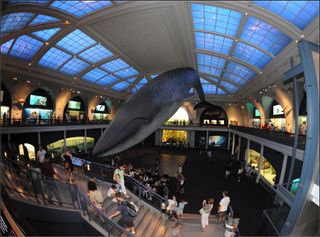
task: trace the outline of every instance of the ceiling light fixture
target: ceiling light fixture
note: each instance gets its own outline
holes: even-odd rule
[[[246,17],[248,14],[246,11],[245,13]]]
[[[32,64],[33,63],[29,62],[28,65],[31,66]]]
[[[29,85],[31,82],[30,80],[26,80],[26,81]]]
[[[16,81],[19,79],[16,77],[11,78]]]

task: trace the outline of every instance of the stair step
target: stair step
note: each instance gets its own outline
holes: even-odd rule
[[[163,228],[163,223],[164,217],[160,216],[158,219],[157,223],[156,224],[153,229],[153,230],[150,234],[150,236],[157,237],[159,236],[157,234],[160,229]]]
[[[157,237],[162,237],[164,234],[166,230],[167,226],[168,220],[166,216],[162,216],[159,226],[155,229],[155,231],[152,235],[152,236]]]
[[[152,234],[157,226],[158,226],[161,220],[161,216],[155,215],[154,219],[153,219],[147,227],[144,232],[144,236],[143,234],[144,237],[153,236]]]
[[[139,226],[137,226],[136,230],[137,236],[143,236],[143,234],[145,230],[153,219],[154,219],[155,215],[156,214],[152,213],[149,211],[146,216],[142,219]]]

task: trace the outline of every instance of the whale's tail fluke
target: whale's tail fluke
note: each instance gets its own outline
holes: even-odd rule
[[[194,110],[200,109],[203,108],[213,107],[214,106],[210,103],[206,101],[201,101],[201,102],[197,104],[194,106]]]

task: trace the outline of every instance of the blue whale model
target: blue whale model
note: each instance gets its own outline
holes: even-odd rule
[[[205,101],[204,94],[198,74],[191,68],[181,68],[169,71],[158,76],[148,83],[144,85],[141,89],[131,96],[122,104],[111,123],[104,132],[93,149],[92,156],[102,156],[116,154],[135,145],[143,140],[162,126],[177,110],[181,105],[185,99],[192,97],[194,93],[190,92],[192,88],[195,88],[200,98],[201,102],[193,108],[196,109],[206,107],[212,105]]]

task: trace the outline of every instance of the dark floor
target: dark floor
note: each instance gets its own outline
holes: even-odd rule
[[[227,150],[217,150],[213,152],[213,159],[209,162],[205,156],[201,156],[198,149],[182,150],[177,150],[166,148],[159,149],[155,147],[145,147],[134,147],[120,154],[124,162],[130,162],[137,167],[153,167],[156,157],[160,155],[160,162],[167,162],[168,157],[172,156],[172,159],[178,162],[185,161],[183,167],[183,172],[186,178],[185,185],[185,192],[184,197],[189,203],[185,208],[185,213],[194,213],[198,214],[202,200],[211,197],[215,198],[215,205],[212,214],[216,214],[222,191],[228,190],[230,195],[232,208],[240,213],[240,223],[239,228],[242,236],[252,236],[257,235],[261,217],[262,210],[267,206],[272,205],[272,198],[263,186],[254,182],[246,177],[242,177],[240,184],[235,176],[231,176],[229,180],[225,180],[225,168],[230,160],[230,152]],[[169,173],[175,172],[171,170],[176,170],[177,165],[170,165]],[[175,182],[173,178],[170,187],[174,194]],[[183,196],[176,194],[178,202]]]

